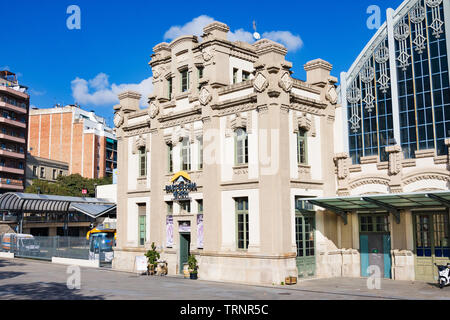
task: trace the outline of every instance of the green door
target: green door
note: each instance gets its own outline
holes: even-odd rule
[[[445,265],[450,262],[450,257],[449,234],[450,230],[449,225],[449,213],[445,211],[438,211],[436,212],[426,212],[416,213],[413,215],[414,227],[415,253],[415,270],[416,280],[429,281],[436,281],[438,276],[437,269],[434,264]]]
[[[315,275],[315,267],[316,263],[315,258],[315,218],[314,214],[305,214],[297,213],[295,218],[296,226],[296,234],[297,254],[296,263],[297,261],[298,274],[299,278],[311,277]]]
[[[190,233],[180,233],[180,261],[179,270],[180,274],[183,274],[183,270],[184,264],[188,262],[188,258],[190,253]]]

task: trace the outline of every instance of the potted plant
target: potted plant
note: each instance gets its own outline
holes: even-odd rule
[[[157,265],[157,262],[160,257],[160,253],[156,251],[156,248],[155,243],[152,243],[151,248],[145,255],[147,257],[148,263],[148,270],[151,275],[152,275],[156,272],[155,271]]]
[[[198,269],[199,269],[197,261],[194,255],[190,255],[188,259],[189,270],[190,274],[190,279],[196,280],[198,277]]]

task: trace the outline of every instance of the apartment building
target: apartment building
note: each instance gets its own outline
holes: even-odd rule
[[[69,164],[61,161],[47,159],[33,156],[29,154],[27,155],[26,172],[26,187],[32,185],[33,180],[37,179],[42,180],[49,182],[56,182],[59,176],[64,176],[68,175],[69,169]]]
[[[20,84],[15,74],[9,71],[0,71],[0,193],[23,191],[25,182],[25,170],[27,143],[28,118],[29,102],[30,98],[27,92],[27,87]]]
[[[111,175],[116,166],[117,160],[117,141],[112,128],[108,127],[104,118],[98,116],[92,111],[90,112],[83,110],[77,105],[69,105],[64,107],[60,106],[47,109],[34,109],[30,110],[29,121],[30,125],[28,150],[30,154],[36,157],[54,160],[64,162],[69,164],[69,174],[79,174],[84,177],[89,178],[100,178]]]

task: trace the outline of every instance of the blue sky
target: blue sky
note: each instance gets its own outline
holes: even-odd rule
[[[338,77],[341,71],[347,70],[375,31],[367,28],[366,22],[370,15],[366,13],[368,6],[377,5],[381,10],[381,21],[385,22],[385,12],[388,7],[397,8],[402,0],[337,0],[255,1],[173,1],[131,0],[126,1],[88,0],[23,0],[2,2],[2,31],[2,48],[0,52],[0,67],[18,73],[20,82],[30,88],[31,104],[40,108],[52,107],[55,103],[68,104],[78,102],[85,110],[93,110],[111,123],[115,93],[125,88],[147,91],[151,90],[151,71],[148,63],[154,46],[163,41],[170,42],[170,36],[176,35],[177,31],[196,30],[201,24],[213,19],[226,23],[235,37],[246,39],[248,32],[253,32],[252,23],[256,19],[259,33],[269,35],[282,35],[281,41],[291,49],[286,59],[293,62],[294,78],[305,79],[304,65],[307,61],[319,58],[329,61],[334,67],[332,74]],[[65,12],[70,5],[78,5],[81,10],[81,30],[69,30],[65,23],[70,15]]]

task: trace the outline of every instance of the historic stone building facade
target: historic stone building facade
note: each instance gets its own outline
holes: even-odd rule
[[[122,270],[133,270],[136,255],[142,255],[154,241],[168,263],[170,275],[180,273],[189,253],[197,255],[199,262],[199,277],[203,279],[252,283],[279,283],[289,276],[306,276],[315,274],[326,276],[327,268],[309,259],[335,247],[325,235],[332,224],[336,225],[336,215],[319,211],[313,224],[308,204],[303,202],[303,198],[335,195],[333,149],[335,110],[338,97],[335,86],[337,78],[330,76],[332,65],[320,59],[306,63],[307,82],[291,78],[291,63],[285,60],[286,48],[265,38],[252,44],[227,41],[228,26],[215,22],[205,27],[201,43],[195,36],[186,36],[155,46],[150,64],[154,77],[154,94],[149,97],[149,109],[139,110],[140,95],[134,92],[125,92],[119,95],[120,105],[116,106],[115,124],[118,141],[118,238],[113,267]],[[189,194],[172,194],[180,180],[188,184]]]

